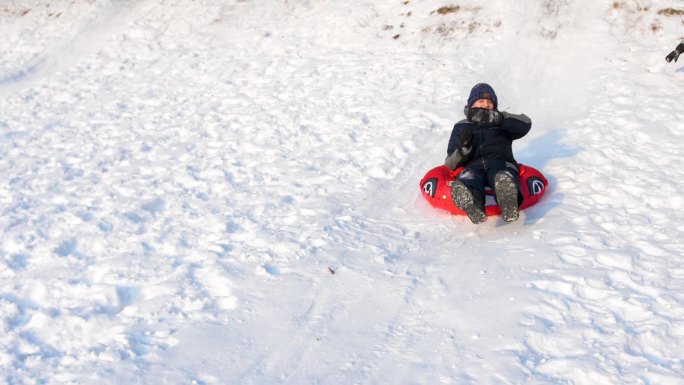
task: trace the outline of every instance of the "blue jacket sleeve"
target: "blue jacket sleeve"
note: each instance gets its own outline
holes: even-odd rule
[[[531,119],[524,114],[517,115],[508,113],[502,111],[503,119],[501,123],[500,128],[506,130],[511,140],[515,140],[523,137],[530,131],[532,123],[531,124]]]
[[[461,153],[457,151],[460,146],[460,140],[463,130],[466,126],[466,121],[461,121],[455,125],[452,131],[449,142],[447,150],[447,156],[445,160],[445,165],[452,171],[458,168],[465,160]]]
[[[462,132],[468,122],[464,120],[455,124],[452,130],[448,145],[447,152],[447,156],[453,154],[460,146],[460,139]]]

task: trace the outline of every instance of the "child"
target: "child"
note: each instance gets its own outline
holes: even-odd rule
[[[456,206],[465,211],[471,221],[476,224],[486,221],[487,217],[484,209],[485,199],[485,184],[493,188],[497,202],[501,209],[503,218],[505,222],[515,221],[519,216],[518,208],[522,200],[517,163],[512,155],[512,141],[525,136],[531,128],[531,121],[525,114],[515,115],[497,110],[497,97],[492,87],[484,82],[473,86],[464,110],[467,119],[457,122],[452,131],[448,146],[445,164],[451,171],[463,166],[465,167],[451,187],[451,195]]]

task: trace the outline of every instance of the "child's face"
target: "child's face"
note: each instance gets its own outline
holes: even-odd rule
[[[494,109],[494,105],[492,101],[488,99],[478,99],[478,100],[474,102],[471,108],[481,108],[485,109],[492,110]]]

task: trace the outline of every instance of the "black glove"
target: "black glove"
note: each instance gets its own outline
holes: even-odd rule
[[[460,146],[457,151],[461,157],[465,157],[471,152],[473,144],[474,137],[473,132],[473,126],[467,126],[461,134],[459,142]]]
[[[503,119],[503,115],[499,111],[479,108],[470,108],[467,113],[467,120],[471,122],[480,124],[485,125],[499,125]]]
[[[684,53],[684,43],[680,43],[675,50],[670,53],[666,58],[666,62],[671,62],[673,59],[676,63],[678,58],[681,53]]]

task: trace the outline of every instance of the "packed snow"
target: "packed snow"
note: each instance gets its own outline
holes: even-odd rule
[[[684,61],[668,63],[663,59],[684,37],[684,3],[673,0],[364,1],[278,0],[4,0],[0,6],[0,291],[0,382],[10,384],[652,384],[684,384],[684,109]],[[452,125],[461,118],[470,87],[486,81],[497,91],[500,109],[532,117],[532,131],[513,146],[518,161],[541,170],[551,183],[543,199],[511,224],[494,217],[482,225],[433,209],[423,200],[418,183],[426,171],[443,163]]]

